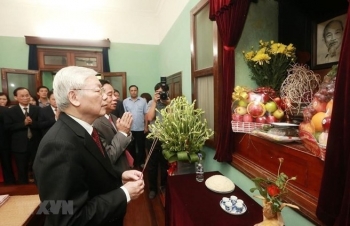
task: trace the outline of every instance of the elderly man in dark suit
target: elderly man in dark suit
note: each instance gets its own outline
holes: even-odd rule
[[[53,207],[48,205],[46,209],[51,211],[46,217],[45,225],[122,225],[128,201],[138,198],[143,192],[144,186],[143,176],[141,172],[134,170],[130,170],[122,172],[117,172],[113,169],[108,157],[99,139],[96,129],[91,126],[97,117],[105,113],[105,108],[107,96],[96,76],[97,72],[91,69],[74,66],[69,66],[58,71],[54,79],[53,85],[56,102],[61,113],[58,120],[45,135],[40,144],[34,164],[34,171],[41,201],[46,203],[50,200],[73,202],[73,214],[66,214],[63,207],[59,207],[59,213],[52,211]]]
[[[29,104],[30,99],[30,95],[28,89],[23,87],[17,87],[13,93],[16,101],[18,101],[18,105],[12,107],[5,111],[4,118],[5,129],[10,130],[11,134],[11,149],[14,155],[16,164],[18,171],[18,183],[22,184],[26,184],[29,182],[28,175],[31,170],[32,165],[41,136],[40,129],[38,123],[38,118],[40,107]]]
[[[111,161],[113,167],[117,170],[129,170],[133,163],[131,155],[125,150],[128,145],[132,140],[132,136],[130,130],[132,122],[132,117],[131,113],[125,113],[121,118],[117,119],[117,117],[111,113],[116,107],[117,99],[114,94],[114,90],[111,84],[106,80],[100,80],[103,88],[104,88],[107,95],[107,104],[105,109],[106,113],[102,116],[96,119],[93,125],[98,131],[101,140]]]

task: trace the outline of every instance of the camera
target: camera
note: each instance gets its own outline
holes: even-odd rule
[[[160,93],[159,93],[161,101],[162,100],[167,100],[168,98],[169,97],[167,92],[162,92]]]
[[[167,84],[166,83],[166,77],[161,77],[161,85],[163,92],[161,92],[159,93],[160,97],[160,99],[164,101],[169,99],[168,98],[169,96],[167,90],[168,92],[168,88],[169,89]]]

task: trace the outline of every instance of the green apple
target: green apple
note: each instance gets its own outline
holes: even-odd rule
[[[271,113],[276,111],[278,107],[276,103],[274,101],[270,101],[265,104],[266,111],[270,112]]]
[[[314,137],[317,141],[318,143],[319,141],[319,137],[322,132],[315,132],[313,135]]]
[[[238,105],[239,106],[243,107],[247,107],[248,103],[246,100],[239,100]]]
[[[240,115],[245,115],[247,113],[247,109],[244,107],[239,106],[239,108],[238,106],[235,110],[235,114],[236,113]]]
[[[273,116],[277,119],[281,119],[284,115],[284,111],[283,110],[279,108],[280,109],[278,109],[273,112]]]

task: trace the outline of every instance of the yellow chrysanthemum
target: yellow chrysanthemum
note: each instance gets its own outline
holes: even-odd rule
[[[294,52],[295,50],[295,46],[294,48],[293,44],[289,44],[287,47],[287,51],[290,52]]]
[[[285,45],[281,43],[275,42],[273,40],[264,42],[263,40],[259,40],[259,46],[258,50],[254,50],[253,46],[250,51],[247,53],[243,51],[244,58],[252,72],[251,78],[257,82],[258,86],[267,86],[271,87],[275,90],[279,90],[280,86],[287,74],[287,69],[290,67],[291,63],[295,62],[295,52],[296,50],[293,44]],[[270,78],[272,79],[265,79]]]
[[[249,52],[244,55],[247,60],[251,60],[255,55],[255,52],[253,51],[251,51]]]
[[[263,65],[264,61],[265,62],[269,64],[269,60],[272,58],[267,54],[263,53],[258,53],[252,60],[256,62],[260,65]]]

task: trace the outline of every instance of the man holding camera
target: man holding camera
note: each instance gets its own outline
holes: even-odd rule
[[[149,194],[149,198],[152,199],[156,196],[158,190],[157,187],[158,165],[159,163],[160,167],[160,174],[161,178],[160,183],[161,189],[164,189],[166,184],[167,177],[168,161],[163,157],[162,151],[161,142],[158,140],[154,147],[154,149],[149,159],[148,164],[148,173],[149,189],[150,193]],[[148,106],[148,111],[146,117],[149,122],[150,120],[150,125],[154,123],[157,117],[161,120],[160,110],[165,108],[170,103],[170,99],[168,93],[169,88],[167,84],[163,83],[159,83],[154,88],[155,92],[153,100],[149,101]],[[152,139],[147,139],[147,147],[150,151],[153,141]]]

